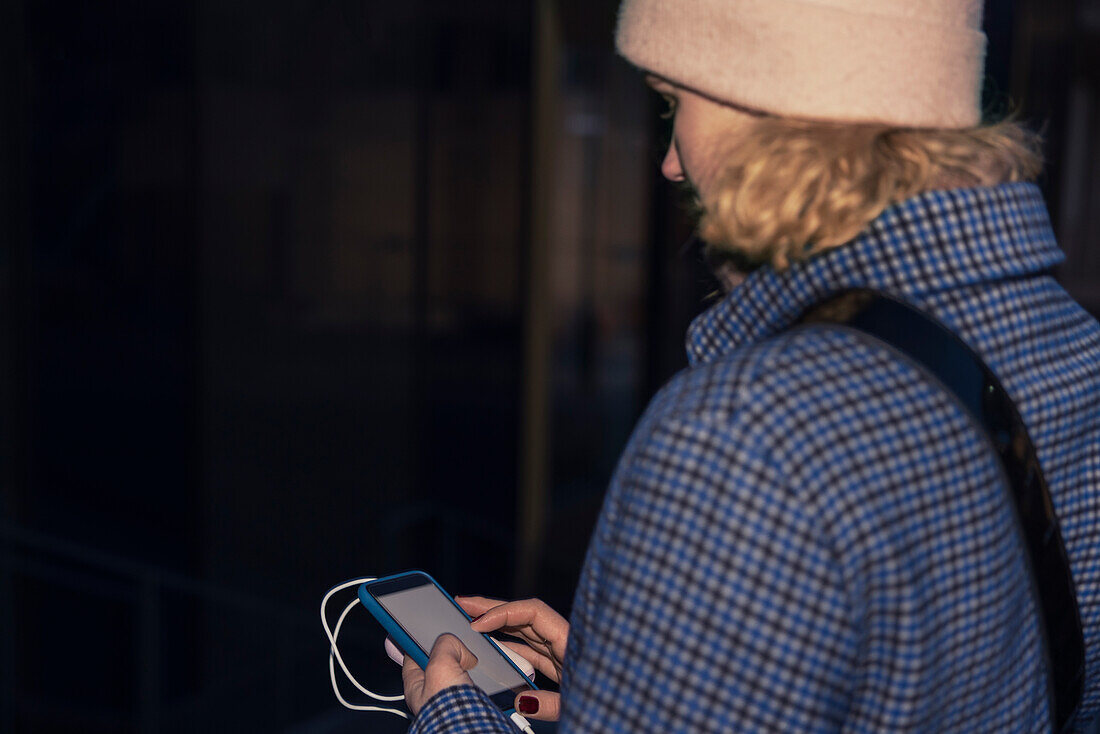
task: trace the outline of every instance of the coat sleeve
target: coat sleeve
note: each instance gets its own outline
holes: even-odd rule
[[[606,499],[575,598],[573,627],[563,683],[562,734],[770,731],[837,731],[849,703],[858,644],[839,566],[822,533],[772,458],[768,438],[758,427],[737,425],[726,418],[658,418],[633,438]]]
[[[516,729],[481,689],[471,685],[461,685],[442,690],[427,701],[420,711],[409,730],[409,734],[515,734]]]

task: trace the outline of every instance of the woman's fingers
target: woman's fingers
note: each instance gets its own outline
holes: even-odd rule
[[[539,690],[526,692],[518,695],[514,704],[517,711],[527,718],[545,721],[557,721],[560,716],[560,693]]]
[[[501,600],[478,596],[457,596],[453,598],[466,612],[472,616],[477,617],[495,607],[500,606],[507,602]]]
[[[556,682],[560,682],[560,671],[554,660],[550,656],[522,643],[500,640],[500,644],[509,648],[531,663],[536,670]]]
[[[500,629],[515,634],[536,647],[548,647],[559,659],[564,656],[569,630],[568,621],[539,599],[528,599],[500,604],[488,609],[470,624],[472,628],[480,632],[490,632]]]
[[[526,599],[516,601],[496,604],[487,608],[477,621],[478,626],[486,626],[490,624],[495,628],[508,627],[543,627],[549,630],[558,631],[569,628],[567,620],[542,601],[538,599]]]

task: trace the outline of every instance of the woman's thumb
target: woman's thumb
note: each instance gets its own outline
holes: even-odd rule
[[[544,721],[558,721],[560,714],[560,693],[539,690],[526,692],[517,696],[515,703],[516,710],[527,718]]]
[[[432,660],[444,660],[456,662],[461,670],[468,671],[475,667],[479,662],[477,658],[454,634],[444,633],[438,637],[433,646],[430,656]]]

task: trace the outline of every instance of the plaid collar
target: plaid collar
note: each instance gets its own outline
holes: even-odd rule
[[[851,242],[777,272],[769,265],[756,270],[714,306],[696,318],[688,329],[687,348],[690,365],[705,364],[745,345],[757,342],[788,328],[806,308],[840,290],[857,287],[875,288],[917,302],[933,292],[1046,271],[1065,259],[1056,243],[1042,194],[1034,183],[1012,183],[989,187],[927,192],[888,208]]]

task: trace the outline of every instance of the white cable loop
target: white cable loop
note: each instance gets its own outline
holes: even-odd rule
[[[337,645],[338,636],[343,623],[351,609],[360,604],[357,598],[347,605],[339,617],[334,629],[329,628],[326,612],[328,602],[335,593],[353,586],[375,580],[375,577],[365,577],[343,583],[329,590],[324,597],[320,606],[320,614],[323,628],[330,643],[329,669],[331,685],[338,701],[348,709],[360,711],[376,711],[390,713],[408,719],[406,712],[393,708],[352,704],[345,699],[339,689],[335,674],[334,658],[347,679],[361,692],[374,699],[385,702],[403,701],[404,695],[384,696],[371,692],[358,682],[347,667],[340,654]]]

